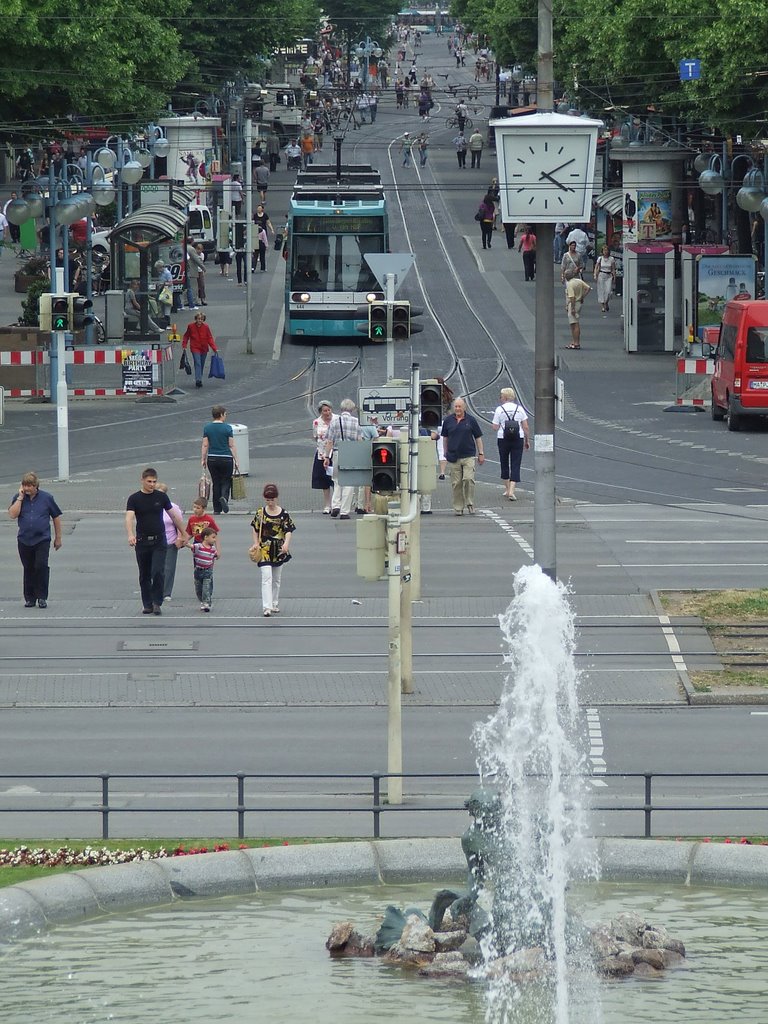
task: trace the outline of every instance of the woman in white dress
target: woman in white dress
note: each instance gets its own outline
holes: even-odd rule
[[[597,286],[597,295],[602,314],[606,314],[609,310],[609,302],[615,286],[616,270],[616,260],[610,255],[608,245],[603,245],[601,254],[595,262],[594,271],[594,276]]]
[[[501,478],[505,485],[504,497],[511,501],[516,501],[515,487],[520,480],[520,470],[523,451],[530,446],[528,418],[525,408],[518,402],[515,390],[509,387],[500,390],[501,404],[496,408],[493,418],[493,426],[496,430],[501,470]]]
[[[316,445],[316,450],[313,460],[311,479],[311,489],[323,491],[324,503],[323,514],[330,515],[331,511],[333,479],[324,466],[325,450],[325,438],[334,416],[330,402],[321,401],[318,406],[318,417],[313,420],[312,427],[313,438]],[[332,466],[328,467],[332,474]]]

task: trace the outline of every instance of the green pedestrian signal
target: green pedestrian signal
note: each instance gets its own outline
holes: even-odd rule
[[[58,331],[67,331],[72,329],[70,314],[70,297],[67,295],[53,295],[51,302],[51,330],[55,332]]]
[[[384,342],[387,340],[387,302],[377,300],[370,303],[368,311],[369,315],[368,336],[371,341]]]

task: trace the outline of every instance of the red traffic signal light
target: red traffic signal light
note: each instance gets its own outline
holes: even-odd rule
[[[394,440],[379,440],[372,443],[372,465],[371,490],[376,493],[391,493],[399,490],[399,459],[398,442]]]

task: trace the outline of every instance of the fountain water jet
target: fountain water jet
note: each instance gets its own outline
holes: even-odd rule
[[[566,917],[566,891],[571,880],[597,875],[597,865],[585,866],[574,853],[578,840],[587,835],[585,758],[577,743],[577,675],[573,661],[574,627],[565,587],[547,578],[538,566],[524,567],[515,575],[513,600],[499,620],[507,647],[505,658],[509,670],[497,713],[474,729],[480,775],[484,783],[491,780],[499,796],[494,822],[485,828],[493,833],[492,852],[485,865],[485,883],[490,901],[489,925],[480,942],[488,982],[486,1024],[511,1024],[517,1019],[531,1021],[532,1008],[514,980],[522,950],[541,948],[550,972],[551,997],[540,997],[534,1010],[538,1021],[568,1024],[574,987],[578,985],[580,1010],[597,998],[594,983],[579,984],[579,978],[589,975],[588,958],[582,947],[580,928]],[[599,1020],[599,1006],[590,1007],[589,1020]]]

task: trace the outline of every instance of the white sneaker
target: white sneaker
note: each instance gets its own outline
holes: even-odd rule
[[[207,606],[203,603],[200,604],[200,609],[201,611],[205,611],[207,610]]]
[[[170,602],[171,600],[171,595],[164,597],[164,602]]]
[[[271,609],[264,609],[263,613],[263,617],[270,617],[272,613]]]
[[[272,613],[273,614],[279,614],[280,610],[279,607],[274,607],[271,609]]]

